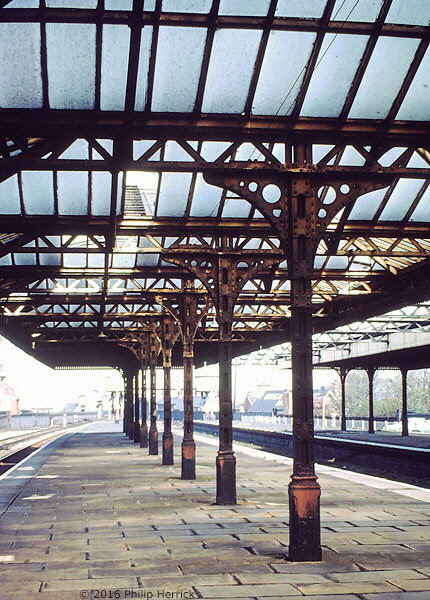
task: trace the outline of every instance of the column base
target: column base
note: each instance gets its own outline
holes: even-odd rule
[[[140,443],[140,423],[138,422],[134,422],[134,442],[136,443]]]
[[[140,447],[143,448],[147,448],[148,446],[148,430],[146,422],[145,424],[140,427]]]
[[[216,459],[217,488],[216,499],[216,504],[221,505],[233,505],[237,503],[236,490],[236,459],[233,451],[218,451]]]
[[[196,443],[192,440],[183,440],[181,447],[182,458],[181,465],[181,479],[188,480],[195,480],[196,478],[195,455],[196,457]]]
[[[129,439],[133,440],[134,438],[134,423],[132,422],[130,422],[128,426],[128,428],[127,435]]]
[[[293,562],[316,561],[322,561],[322,556],[320,537],[320,488],[315,475],[293,476],[289,486],[290,533],[289,558]]]
[[[163,433],[162,440],[162,465],[174,465],[173,444],[173,437],[172,433]]]
[[[155,429],[150,428],[149,433],[149,455],[158,455],[158,431],[155,427]]]

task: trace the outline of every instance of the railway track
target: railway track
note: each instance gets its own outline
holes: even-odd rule
[[[392,444],[378,444],[376,440],[372,442],[347,439],[336,439],[325,436],[315,435],[315,456],[318,463],[337,468],[344,469],[423,487],[430,487],[430,448],[403,447]],[[289,457],[293,457],[293,438],[292,433],[234,427],[233,432],[234,440],[269,452]],[[193,426],[196,432],[218,436],[218,425],[211,423],[196,421]]]
[[[0,476],[5,473],[48,441],[63,434],[67,430],[62,427],[46,428],[30,432],[26,432],[0,441]]]

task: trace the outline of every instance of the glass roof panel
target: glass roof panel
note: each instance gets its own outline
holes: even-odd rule
[[[352,118],[379,119],[387,117],[390,109],[403,82],[419,44],[419,40],[407,38],[389,37],[384,37],[378,39],[350,112],[348,117]]]
[[[39,0],[13,0],[13,1],[6,5],[4,8],[39,8]]]
[[[380,156],[378,162],[381,166],[386,167],[391,166],[401,155],[407,148],[405,147],[394,147],[389,150]]]
[[[34,253],[15,253],[14,256],[14,261],[16,265],[21,266],[27,266],[36,265],[36,254]]]
[[[332,20],[337,21],[371,22],[375,21],[379,13],[382,4],[382,0],[360,0],[358,3],[357,0],[337,0],[332,13]]]
[[[212,113],[241,113],[244,109],[254,68],[262,32],[257,30],[218,29],[215,33],[213,46],[209,66],[202,108],[203,112]]]
[[[87,254],[83,253],[65,253],[63,256],[63,263],[64,267],[87,267]]]
[[[112,268],[133,268],[135,264],[136,254],[126,253],[118,253],[113,255],[112,260]]]
[[[105,9],[108,10],[118,10],[118,9],[126,11],[132,10],[133,4],[133,0],[120,0],[120,4],[117,0],[105,0]],[[153,8],[149,8],[146,6],[149,1],[145,0],[144,5],[144,10],[153,10]],[[151,2],[148,3],[151,4]]]
[[[134,140],[133,143],[133,160],[137,160],[138,159],[152,146],[156,143],[156,140]]]
[[[160,190],[157,211],[157,216],[164,216],[181,217],[185,215],[192,175],[191,173],[163,173],[161,177]]]
[[[427,49],[426,53],[422,60],[401,106],[397,114],[396,118],[400,120],[430,120],[430,49]]]
[[[152,106],[153,111],[166,112],[189,112],[193,111],[199,81],[207,30],[203,28],[181,27],[160,27],[158,39]]]
[[[93,109],[95,92],[95,60],[96,28],[95,24],[46,23],[49,99],[50,107],[56,109]]]
[[[193,160],[190,154],[185,151],[177,142],[173,140],[166,141],[165,148],[164,159],[167,161],[171,161],[192,162]],[[195,150],[197,150],[197,142],[189,142],[190,146]]]
[[[199,173],[196,178],[195,189],[190,211],[190,217],[216,217],[221,199],[222,193],[222,189],[217,186],[210,185],[205,182],[201,173]]]
[[[410,221],[430,222],[430,187],[428,187],[426,191],[423,195],[418,205],[412,215]]]
[[[371,220],[379,207],[386,193],[387,188],[382,189],[369,192],[359,197],[356,201],[350,215],[349,220]]]
[[[270,0],[246,0],[246,3],[242,0],[220,0],[219,12],[220,15],[259,16],[266,16],[270,5]]]
[[[430,169],[430,165],[429,162],[425,161],[417,152],[414,152],[412,156],[408,162],[407,165],[408,168],[419,168]]]
[[[335,117],[339,115],[362,57],[369,36],[338,34],[325,34],[319,55],[301,111],[301,115],[316,117]]]
[[[230,146],[230,142],[203,142],[200,153],[203,159],[210,162],[214,161]]]
[[[162,10],[165,12],[190,13],[208,13],[210,10],[212,4],[212,0],[162,0]]]
[[[50,215],[54,215],[54,190],[53,173],[48,171],[47,172],[39,171],[22,171],[22,182],[24,206],[27,214]]]
[[[157,266],[159,259],[160,255],[156,253],[150,253],[146,254],[141,254],[137,255],[137,259],[136,264],[139,266]]]
[[[380,220],[394,221],[403,219],[424,184],[425,180],[404,179],[400,179],[396,185],[385,207],[380,216]]]
[[[222,218],[245,218],[249,217],[249,214],[252,207],[250,203],[246,200],[239,198],[227,198],[222,213]]]
[[[417,25],[428,25],[430,21],[430,4],[428,0],[393,0],[389,11],[386,20],[387,23],[393,23]]]
[[[315,256],[314,263],[314,269],[321,269],[326,259],[326,256]]]
[[[103,268],[104,266],[104,255],[100,254],[89,254],[88,257],[88,267],[99,268]]]
[[[342,154],[342,156],[339,162],[339,166],[363,166],[365,163],[365,159],[353,146],[347,145]]]
[[[0,257],[0,265],[3,266],[8,266],[12,264],[12,258],[10,254],[7,254],[7,255]]]
[[[0,214],[9,215],[21,214],[21,209],[17,175],[13,175],[13,176],[0,183]]]
[[[327,269],[332,269],[336,270],[339,269],[343,270],[347,268],[348,266],[348,257],[344,256],[333,256],[328,259],[326,264],[325,267]]]
[[[322,15],[327,2],[327,0],[308,0],[300,2],[296,0],[278,0],[277,10],[276,8],[275,16],[282,17],[314,18],[320,18]]]
[[[103,25],[103,32],[102,58],[101,79],[101,95],[100,102],[101,110],[124,110],[127,80],[128,60],[130,41],[130,28],[126,25]]]
[[[290,115],[301,85],[307,63],[316,37],[316,33],[277,31],[272,31],[270,34],[257,86],[252,109],[254,114],[275,115]]]
[[[88,215],[88,172],[82,171],[76,171],[70,172],[60,171],[58,174],[58,210],[60,215]]]
[[[141,34],[141,40],[139,58],[139,62],[137,82],[135,108],[136,111],[143,111],[145,108],[148,80],[148,72],[153,30],[152,26],[143,27]]]
[[[40,53],[41,38],[39,25],[35,23],[0,23],[0,108],[38,108],[42,107],[43,100]],[[13,40],[13,50],[11,45]]]
[[[92,9],[97,8],[97,0],[45,0],[47,7],[52,8],[75,8]]]
[[[78,160],[89,160],[89,146],[88,142],[84,139],[76,139],[59,157],[59,159]]]
[[[61,265],[61,256],[63,256],[59,253],[44,253],[39,255],[39,261],[42,266],[56,266]]]
[[[312,162],[316,164],[320,162],[334,147],[334,145],[324,144],[313,144],[312,147]]]
[[[91,214],[98,216],[101,215],[109,215],[110,213],[111,194],[112,176],[110,172],[92,172],[92,191]]]

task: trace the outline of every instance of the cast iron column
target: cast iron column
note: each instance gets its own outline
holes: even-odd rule
[[[164,389],[164,426],[162,440],[162,465],[173,465],[174,463],[172,424],[171,397],[171,365],[172,349],[179,333],[177,326],[175,328],[175,320],[172,315],[165,311],[162,317],[161,324],[157,329],[158,340],[161,346],[163,361]]]
[[[314,448],[312,381],[312,286],[314,258],[325,232],[341,209],[351,207],[359,196],[387,185],[386,181],[363,178],[345,179],[337,178],[313,165],[312,146],[301,143],[286,147],[286,163],[273,168],[273,173],[263,174],[252,164],[252,172],[218,174],[208,171],[203,176],[207,183],[227,189],[248,201],[261,212],[277,233],[288,264],[291,279],[292,301],[291,321],[294,371],[293,375],[294,431],[294,469],[290,490],[290,558],[297,561],[321,560],[319,503],[320,489],[315,475],[313,458]],[[338,249],[335,235],[332,243],[334,252]],[[335,195],[334,199],[327,196],[330,189]],[[265,267],[269,266],[267,260],[261,260]]]
[[[149,455],[158,455],[158,441],[157,418],[156,389],[156,370],[157,352],[151,343],[150,358],[150,418],[149,441]]]
[[[193,280],[188,278],[183,281],[182,293],[177,299],[174,306],[167,298],[160,296],[158,300],[167,312],[172,315],[179,327],[183,345],[184,411],[183,437],[181,445],[181,479],[195,480],[196,476],[195,462],[196,452],[196,447],[193,436],[193,371],[194,349],[194,340],[198,326],[203,316],[205,316],[209,307],[208,298],[201,300],[202,292],[196,293]],[[176,337],[177,332],[173,328],[172,322],[172,342]]]
[[[346,418],[346,381],[347,371],[345,368],[341,367],[339,371],[340,380],[341,388],[341,431],[347,431]]]
[[[225,505],[236,504],[236,459],[233,450],[233,443],[232,422],[233,418],[232,411],[232,350],[231,341],[219,341],[219,448],[216,459],[217,485],[216,504]]]
[[[137,371],[133,379],[134,381],[134,443],[140,443],[140,410],[139,387],[139,380],[138,373]]]
[[[404,368],[401,369],[402,385],[402,413],[401,417],[402,423],[402,436],[409,436],[408,425],[408,418],[407,385],[407,380],[408,370]]]
[[[147,415],[147,409],[146,386],[146,366],[144,361],[142,359],[140,371],[141,375],[141,417],[140,440],[140,448],[148,448],[148,438]]]
[[[131,375],[129,378],[130,383],[129,394],[129,422],[128,437],[133,440],[134,436],[134,404],[133,383],[133,379]]]
[[[170,360],[165,360],[163,365],[164,375],[164,427],[162,439],[162,465],[174,465],[173,447],[173,437],[171,427],[172,423],[171,402],[171,365]]]
[[[188,356],[184,348],[183,362],[184,378],[184,423],[183,438],[181,448],[182,459],[181,470],[181,479],[187,479],[192,480],[196,479],[196,470],[195,466],[196,450],[193,434],[193,359],[192,350]]]
[[[291,275],[291,344],[293,415],[293,472],[289,486],[290,533],[289,558],[293,561],[320,561],[322,557],[320,538],[320,488],[315,474],[314,459],[313,375],[312,350],[313,316],[312,311],[312,276],[313,272],[316,200],[315,190],[307,180],[293,180],[291,189],[290,212],[290,241],[287,253]],[[297,152],[297,162],[304,162],[303,147],[298,147]]]
[[[127,414],[127,434],[129,439],[133,439],[134,435],[133,420],[133,382],[132,377],[128,373],[126,381],[126,398],[128,407]]]
[[[368,384],[369,406],[368,429],[368,433],[375,433],[374,422],[374,378],[375,370],[376,369],[372,368],[367,369],[368,380]]]
[[[123,433],[127,433],[127,412],[126,391],[125,375],[123,375],[124,389],[122,398],[123,404],[122,408],[123,412]],[[120,411],[121,409],[121,404],[120,406]]]

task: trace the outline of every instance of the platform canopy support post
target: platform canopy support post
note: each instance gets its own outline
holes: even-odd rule
[[[183,359],[184,389],[184,412],[183,435],[181,446],[181,479],[186,480],[196,480],[196,445],[194,439],[194,422],[193,375],[194,359],[193,352],[186,354],[184,350]]]
[[[236,460],[233,449],[233,420],[232,397],[232,345],[230,340],[220,340],[218,356],[219,358],[219,448],[216,459],[217,487],[216,503],[222,505],[236,504]]]
[[[127,373],[126,384],[126,390],[127,412],[127,435],[129,439],[134,439],[134,432],[133,419],[134,421],[133,412],[133,379],[131,375]]]
[[[140,444],[140,429],[141,425],[140,420],[140,405],[139,382],[139,375],[137,371],[133,378],[134,384],[134,442]]]
[[[141,416],[140,439],[140,448],[148,448],[148,437],[147,414],[147,401],[146,378],[147,366],[146,362],[141,355],[140,366],[141,388]]]
[[[402,392],[402,411],[401,415],[402,431],[402,436],[409,436],[408,410],[408,401],[407,386],[408,368],[401,368]]]
[[[341,404],[340,411],[341,409],[341,419],[340,428],[342,432],[347,432],[346,407],[346,379],[348,371],[345,367],[341,367],[338,371],[340,379]]]
[[[127,408],[126,395],[126,391],[125,374],[123,373],[123,382],[122,403],[122,407],[121,406],[121,401],[120,404],[120,410],[121,412],[121,407],[122,409],[123,433],[126,434],[127,430]],[[120,398],[121,396],[121,391],[120,393]]]
[[[372,434],[375,433],[374,416],[374,377],[376,369],[374,368],[366,368],[368,379],[368,403],[369,401],[368,408],[368,433]]]
[[[162,465],[174,465],[174,456],[172,426],[171,384],[171,372],[172,350],[174,344],[179,334],[179,330],[175,320],[166,310],[161,319],[161,324],[157,329],[157,333],[161,348],[163,359],[164,393],[164,426],[162,438]]]
[[[157,417],[156,386],[156,369],[158,356],[160,348],[159,341],[155,332],[151,332],[150,339],[150,356],[149,360],[150,374],[150,418],[149,441],[149,455],[158,455],[158,440]]]

